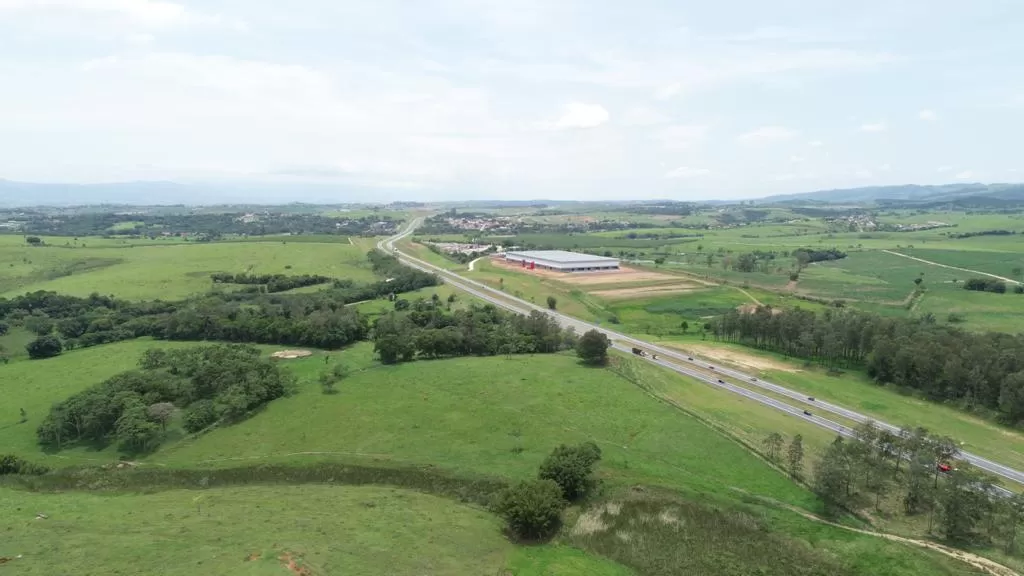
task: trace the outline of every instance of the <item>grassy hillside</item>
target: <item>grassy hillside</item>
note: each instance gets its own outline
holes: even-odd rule
[[[148,494],[101,495],[84,493],[30,494],[0,488],[0,557],[13,558],[3,569],[19,575],[79,574],[84,575],[133,574],[191,575],[196,574],[298,574],[353,574],[438,575],[493,574],[504,566],[514,547],[502,536],[500,522],[487,512],[430,495],[384,487],[293,486],[288,488],[242,487],[202,491],[177,490]],[[37,511],[47,514],[48,520],[36,520]]]
[[[48,238],[53,244],[37,247],[27,246],[21,236],[0,236],[0,291],[0,296],[9,297],[36,290],[51,290],[71,295],[86,296],[93,292],[133,299],[177,299],[213,288],[209,275],[215,272],[239,272],[305,274],[317,274],[360,281],[369,281],[374,279],[362,247],[347,243],[296,242],[287,240],[238,242],[143,244],[121,244],[111,240],[83,238],[76,241],[66,238]]]

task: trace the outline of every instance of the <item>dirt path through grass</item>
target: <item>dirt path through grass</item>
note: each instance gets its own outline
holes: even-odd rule
[[[974,270],[952,266],[939,263],[915,257],[889,250],[881,250],[883,252],[909,259],[924,263],[949,269],[967,272],[986,276],[994,278],[1014,284],[1021,284],[1019,281],[1004,277],[992,274]]]
[[[920,540],[882,532],[878,532],[842,525],[817,516],[799,508],[784,503],[771,501],[772,503],[798,514],[809,520],[852,532],[876,537],[892,541],[915,546],[935,551],[968,564],[993,576],[1021,576],[1019,573],[1004,565],[984,557],[927,540]],[[764,497],[754,496],[760,499]]]
[[[468,267],[468,271],[473,271],[476,263],[485,257],[479,257],[469,262]]]

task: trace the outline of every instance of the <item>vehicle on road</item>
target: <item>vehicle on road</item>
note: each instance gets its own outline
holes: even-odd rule
[[[803,414],[807,416],[812,416],[812,414],[811,412],[807,410],[803,410]]]
[[[695,359],[692,357],[688,357],[686,358],[690,361],[692,361]]]
[[[718,379],[718,383],[722,384],[726,384],[725,383],[722,379]]]
[[[714,370],[715,369],[714,366],[710,366],[709,364],[708,368],[711,370]]]
[[[751,377],[750,380],[753,381],[757,381],[757,378],[755,377]]]
[[[815,397],[811,396],[810,396],[806,398],[808,399],[806,400],[811,401],[815,401]]]

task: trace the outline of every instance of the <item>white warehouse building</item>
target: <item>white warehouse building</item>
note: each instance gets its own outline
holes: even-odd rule
[[[619,260],[615,258],[604,257],[559,250],[541,250],[539,251],[517,251],[505,253],[505,261],[512,263],[517,263],[526,268],[538,268],[564,272],[579,272],[609,270],[617,270],[619,266]]]

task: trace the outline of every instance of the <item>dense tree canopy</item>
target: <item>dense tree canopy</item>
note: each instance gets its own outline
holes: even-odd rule
[[[907,319],[885,317],[849,309],[828,309],[818,314],[799,308],[781,313],[762,306],[752,313],[729,311],[711,325],[716,338],[739,342],[759,348],[823,363],[830,367],[863,367],[876,381],[918,390],[934,400],[953,401],[965,407],[981,407],[998,411],[1006,421],[1015,424],[1024,421],[1024,335],[968,332],[951,325],[937,324],[930,317]]]
[[[210,345],[177,350],[150,349],[141,359],[138,369],[122,373],[54,405],[37,431],[39,443],[59,449],[78,442],[105,443],[115,439],[126,452],[145,452],[160,444],[165,423],[173,407],[186,410],[185,425],[189,431],[197,431],[216,422],[237,420],[263,404],[286,394],[293,387],[293,377],[272,361],[262,358],[257,348],[238,345]]]

